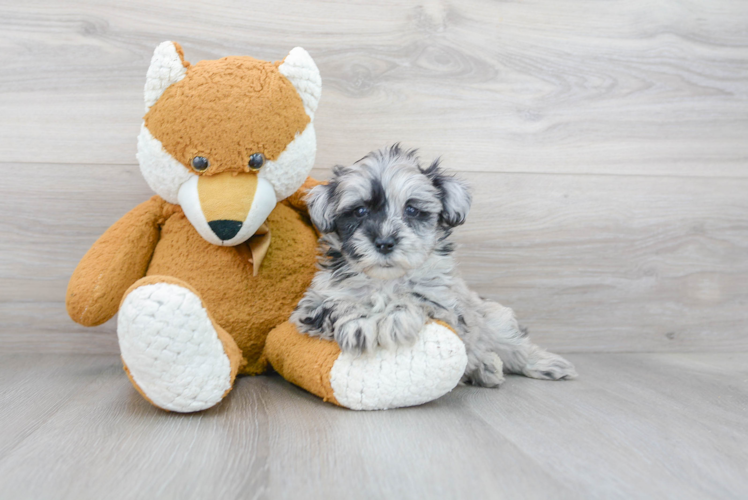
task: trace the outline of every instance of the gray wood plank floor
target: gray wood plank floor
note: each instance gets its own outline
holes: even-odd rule
[[[330,406],[273,375],[240,379],[231,396],[215,409],[192,415],[169,414],[153,408],[131,388],[115,355],[0,355],[0,498],[37,498],[315,498],[747,498],[748,489],[748,354],[570,354],[582,377],[576,381],[552,383],[511,376],[499,390],[460,387],[435,402],[420,407],[382,412],[354,412]]]

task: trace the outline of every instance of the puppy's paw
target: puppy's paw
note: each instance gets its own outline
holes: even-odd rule
[[[416,342],[419,333],[425,324],[426,318],[421,309],[407,304],[400,304],[385,312],[378,324],[378,341],[380,345],[388,349],[395,349],[401,345],[412,345]]]
[[[503,372],[503,363],[500,357],[495,353],[491,352],[487,352],[478,359],[475,368],[466,375],[467,380],[473,384],[483,387],[499,387],[505,380]]]
[[[296,325],[299,332],[314,336],[319,336],[329,339],[333,338],[330,318],[332,310],[328,307],[325,307],[323,300],[319,297],[313,291],[309,291],[300,301],[290,317],[290,321]]]
[[[377,323],[375,319],[370,317],[360,317],[339,322],[335,324],[334,338],[343,352],[351,352],[355,354],[369,351],[375,347],[377,343]]]
[[[522,371],[527,377],[548,380],[574,379],[578,376],[573,364],[561,356],[543,350],[539,350],[529,359],[527,364]]]

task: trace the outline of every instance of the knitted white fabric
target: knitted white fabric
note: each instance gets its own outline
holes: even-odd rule
[[[146,112],[153,106],[167,88],[185,77],[186,69],[179,55],[173,42],[168,41],[162,43],[155,49],[146,77],[146,81],[144,89],[145,107]]]
[[[400,347],[393,351],[382,349],[361,357],[342,352],[331,369],[330,382],[336,399],[341,405],[354,410],[377,410],[419,405],[436,399],[451,391],[459,382],[468,363],[464,344],[455,333],[435,322],[425,325],[416,344],[411,347]]]
[[[173,284],[157,283],[136,288],[125,299],[119,311],[118,322],[118,335],[122,358],[137,385],[156,406],[176,412],[192,412],[207,409],[218,403],[231,386],[230,363],[222,344],[199,298],[188,289]]]
[[[281,74],[285,76],[293,85],[301,97],[307,114],[313,120],[321,95],[321,79],[319,71],[313,60],[306,50],[300,47],[296,47],[289,52],[284,61],[278,68]]]

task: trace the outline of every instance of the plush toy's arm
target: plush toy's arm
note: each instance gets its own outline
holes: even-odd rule
[[[129,212],[107,230],[94,244],[80,261],[69,282],[66,298],[67,311],[73,320],[85,326],[94,326],[104,323],[116,313],[123,294],[131,285],[144,276],[160,235],[160,224],[164,217],[164,207],[167,203],[157,195],[139,205]]]
[[[436,399],[447,393],[459,383],[468,361],[464,345],[453,329],[444,323],[436,321],[426,324],[420,333],[418,341],[412,346],[401,346],[395,350],[379,349],[372,353],[358,356],[350,353],[342,353],[336,342],[299,333],[293,323],[287,322],[273,329],[267,337],[264,353],[273,368],[290,382],[334,404],[352,409],[361,410],[385,409],[417,405]]]
[[[308,177],[302,186],[292,195],[283,201],[298,211],[305,213],[307,212],[307,206],[304,199],[309,190],[318,185],[327,183],[324,181],[319,181],[311,177]]]

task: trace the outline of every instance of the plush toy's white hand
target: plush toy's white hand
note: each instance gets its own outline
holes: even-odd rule
[[[395,350],[379,349],[369,354],[358,356],[348,353],[341,353],[331,369],[330,383],[339,404],[348,408],[358,410],[377,410],[419,405],[436,399],[451,391],[459,382],[465,370],[467,359],[464,344],[454,332],[437,323],[429,323],[422,330],[416,343],[411,346],[400,346]]]
[[[451,329],[438,323],[429,323],[424,326],[414,345],[388,349],[380,348],[361,356],[351,353],[342,353],[336,342],[299,333],[294,324],[288,321],[275,329],[268,336],[264,352],[272,366],[287,380],[330,402],[355,410],[379,410],[418,405],[437,399],[450,391],[459,383],[467,365],[467,357],[464,343]]]

